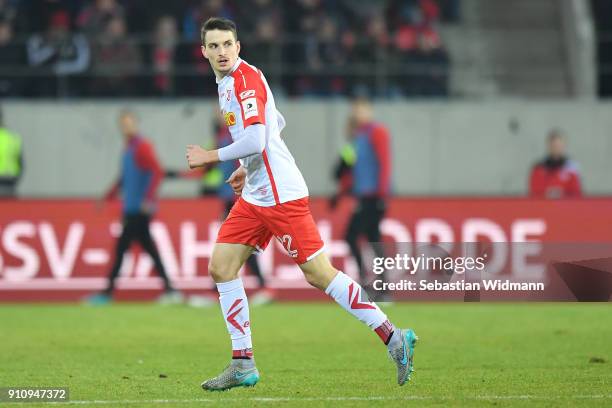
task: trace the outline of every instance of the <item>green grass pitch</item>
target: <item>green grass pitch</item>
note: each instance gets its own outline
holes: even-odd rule
[[[252,308],[251,313],[255,356],[261,375],[260,383],[254,388],[208,393],[200,389],[201,381],[218,373],[228,362],[230,351],[229,339],[218,308],[196,309],[180,306],[167,307],[138,304],[122,304],[99,308],[71,305],[0,305],[0,387],[19,386],[69,387],[71,403],[61,403],[52,406],[154,407],[251,406],[526,406],[612,406],[612,307],[608,304],[458,304],[397,304],[383,309],[396,324],[413,327],[420,337],[415,354],[415,371],[412,382],[403,387],[396,386],[394,367],[376,335],[334,304],[279,304]],[[9,404],[18,407],[50,405],[49,404]]]

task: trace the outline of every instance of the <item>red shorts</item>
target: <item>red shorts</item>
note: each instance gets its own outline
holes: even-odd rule
[[[268,207],[257,206],[249,203],[241,198],[237,200],[226,219],[223,223],[218,234],[216,243],[234,243],[248,245],[254,247],[260,251],[264,250],[273,236],[278,240],[298,265],[311,260],[323,250],[323,243],[309,208],[309,198],[303,198]]]

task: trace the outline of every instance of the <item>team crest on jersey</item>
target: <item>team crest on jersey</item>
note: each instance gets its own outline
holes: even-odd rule
[[[236,124],[236,117],[234,113],[232,112],[226,112],[224,115],[225,122],[228,127]]]

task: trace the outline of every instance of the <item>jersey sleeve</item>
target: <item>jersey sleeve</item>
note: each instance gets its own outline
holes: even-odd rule
[[[257,123],[265,125],[266,121],[265,113],[265,109],[267,98],[267,92],[264,81],[259,72],[249,67],[240,67],[233,72],[234,82],[234,91],[240,107],[244,128]]]

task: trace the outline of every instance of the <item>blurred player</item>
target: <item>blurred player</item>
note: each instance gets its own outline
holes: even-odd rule
[[[23,172],[23,159],[22,142],[20,136],[6,128],[3,121],[2,110],[0,106],[0,197],[14,197],[16,194],[16,186]]]
[[[341,161],[336,171],[336,176],[339,181],[340,192],[331,199],[331,208],[335,207],[340,196],[350,190],[358,200],[344,236],[358,265],[362,285],[366,285],[366,272],[363,265],[363,260],[359,244],[359,238],[364,235],[370,244],[381,242],[380,224],[386,211],[386,199],[390,191],[391,157],[391,151],[389,133],[385,126],[374,121],[371,103],[366,98],[358,98],[353,101],[349,121],[348,131],[350,139],[350,144],[344,147],[341,153]],[[377,257],[383,257],[382,248],[378,245],[371,245]]]
[[[581,187],[580,176],[577,164],[566,156],[566,147],[564,138],[562,134],[559,130],[553,129],[549,134],[547,142],[548,144],[548,155],[540,162],[533,167],[530,178],[530,196],[537,198],[549,198],[547,199],[581,197]]]
[[[217,284],[222,311],[232,343],[232,361],[220,375],[204,382],[201,386],[206,390],[222,390],[240,386],[254,386],[260,378],[253,357],[248,301],[238,271],[254,250],[263,250],[272,238],[276,238],[299,266],[310,284],[328,294],[347,311],[374,330],[385,344],[397,367],[397,381],[402,386],[409,378],[412,370],[413,354],[416,336],[412,330],[396,329],[377,305],[369,300],[359,284],[332,266],[323,250],[323,244],[309,209],[308,192],[305,182],[292,156],[279,135],[285,125],[284,117],[276,110],[274,98],[262,72],[239,58],[240,44],[237,40],[236,25],[231,21],[219,18],[211,18],[202,25],[202,52],[216,74],[220,106],[229,126],[233,143],[220,149],[208,151],[199,146],[188,145],[186,156],[190,168],[205,166],[210,163],[240,159],[241,165],[229,179],[229,184],[240,197],[221,226],[209,265],[209,272]]]
[[[157,299],[161,303],[179,303],[182,299],[182,295],[172,287],[156,246],[150,233],[150,221],[157,208],[157,190],[163,174],[152,144],[141,136],[138,127],[137,118],[132,111],[124,111],[120,114],[119,123],[126,144],[122,158],[122,165],[120,178],[115,182],[103,199],[107,201],[115,198],[121,189],[123,201],[123,229],[116,245],[114,262],[109,275],[107,288],[102,292],[89,298],[89,302],[96,304],[108,303],[111,299],[112,293],[115,288],[115,281],[119,274],[121,264],[125,253],[134,241],[138,242],[141,246],[150,256],[158,273],[164,282],[164,293]]]

